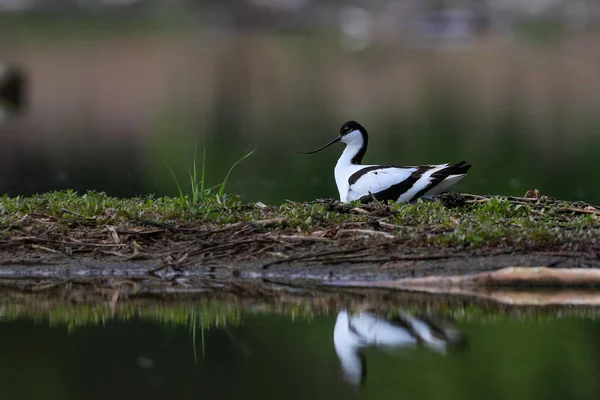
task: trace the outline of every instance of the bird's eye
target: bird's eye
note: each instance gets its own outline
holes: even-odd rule
[[[351,131],[351,127],[349,126],[345,126],[343,130],[345,131],[343,132],[349,133]]]

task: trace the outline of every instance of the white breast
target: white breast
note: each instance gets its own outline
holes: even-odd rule
[[[352,201],[348,199],[349,189],[349,178],[351,175],[365,167],[366,166],[361,165],[357,165],[342,163],[338,162],[334,170],[334,175],[340,198],[340,201],[343,202]]]

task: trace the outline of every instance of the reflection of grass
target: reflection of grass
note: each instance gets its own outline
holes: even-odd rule
[[[215,329],[224,329],[242,324],[245,317],[260,315],[283,315],[294,321],[309,322],[319,315],[335,316],[340,308],[346,307],[352,310],[359,310],[365,308],[364,296],[340,297],[336,300],[320,301],[317,293],[314,298],[303,300],[292,300],[288,303],[275,301],[230,302],[219,300],[171,300],[167,302],[146,299],[142,302],[135,300],[123,300],[114,309],[107,305],[97,301],[75,304],[66,300],[52,300],[45,298],[30,298],[26,295],[20,300],[14,299],[0,303],[0,321],[33,320],[35,323],[67,328],[72,331],[81,327],[102,326],[109,322],[126,322],[134,320],[157,323],[164,326],[187,326],[194,341],[194,352],[198,333],[200,333],[200,347],[204,354],[204,331]],[[401,299],[384,300],[376,296],[378,301],[368,300],[367,309],[393,316],[402,311],[414,315],[431,314],[459,321],[493,322],[500,320],[513,319],[539,321],[554,320],[569,317],[600,319],[600,309],[595,307],[519,306],[509,306],[487,301],[445,296],[434,297],[415,294]]]
[[[196,314],[194,314],[191,318],[190,331],[192,338],[194,361],[197,362],[196,336],[197,332],[197,321]],[[202,353],[204,357],[204,327],[202,323],[202,318],[201,321],[201,326],[202,348]]]
[[[171,305],[158,304],[143,306],[125,302],[113,309],[107,305],[94,305],[88,304],[74,305],[67,302],[47,303],[43,301],[31,303],[25,306],[12,304],[0,305],[1,320],[12,321],[25,318],[30,319],[38,323],[46,322],[52,326],[66,326],[71,330],[79,327],[103,325],[110,321],[125,322],[137,319],[152,322],[156,322],[162,325],[180,325],[189,326],[192,332],[199,328],[203,329],[220,328],[226,326],[239,324],[241,317],[241,310],[234,305],[215,302],[187,303],[178,303]]]

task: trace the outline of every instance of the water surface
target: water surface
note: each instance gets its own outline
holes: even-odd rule
[[[218,398],[363,399],[404,398],[469,399],[494,398],[534,399],[597,398],[600,394],[600,384],[597,378],[600,371],[600,325],[593,312],[584,317],[532,313],[455,311],[437,318],[439,326],[451,327],[463,340],[416,343],[408,339],[390,346],[334,340],[336,322],[344,312],[339,309],[281,308],[262,305],[240,308],[234,303],[221,303],[216,307],[198,306],[172,307],[159,304],[134,308],[126,307],[107,313],[96,306],[65,306],[51,310],[38,306],[3,305],[0,326],[0,383],[5,399],[157,398]],[[379,308],[373,320],[365,326],[355,319],[355,331],[365,332],[394,318],[425,315],[426,309]],[[347,355],[352,352],[361,353],[367,369],[353,375]],[[385,341],[385,334],[380,332],[377,341]]]

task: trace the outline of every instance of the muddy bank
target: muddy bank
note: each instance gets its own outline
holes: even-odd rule
[[[269,292],[268,285],[272,283],[288,290],[314,290],[339,291],[339,287],[324,287],[330,282],[373,282],[436,276],[456,276],[498,270],[507,267],[600,268],[600,259],[594,251],[564,251],[551,248],[541,251],[496,248],[480,249],[417,248],[392,241],[371,241],[351,243],[349,247],[335,243],[321,244],[292,242],[286,246],[286,258],[260,253],[242,251],[243,255],[229,258],[189,257],[178,263],[171,257],[141,259],[137,257],[125,258],[103,253],[67,255],[24,245],[0,252],[0,282],[6,287],[30,292],[68,285],[102,291],[120,288],[121,293],[139,294],[144,293],[214,293],[239,284],[258,293]],[[448,291],[444,294],[474,296],[479,295],[472,290],[466,292]],[[394,291],[408,289],[397,287],[387,290]]]
[[[307,303],[336,300],[336,308],[340,301],[382,303],[393,299],[419,303],[422,299],[439,305],[455,303],[460,304],[483,301],[487,304],[522,306],[600,306],[600,268],[580,268],[582,259],[541,254],[501,255],[466,258],[462,262],[444,260],[420,261],[404,267],[392,265],[386,267],[370,264],[313,265],[302,268],[281,264],[267,271],[259,265],[189,266],[185,267],[157,266],[152,263],[113,263],[97,260],[77,261],[52,265],[0,265],[0,287],[9,292],[36,294],[49,294],[70,299],[92,299],[97,297],[112,304],[123,298],[147,298],[163,299],[169,296],[192,295],[200,298],[233,301],[301,301]],[[553,267],[540,267],[540,259]]]
[[[384,280],[445,275],[458,275],[498,270],[507,267],[512,267],[593,268],[600,268],[600,257],[586,252],[566,252],[549,251],[521,253],[509,250],[473,251],[450,251],[419,255],[405,252],[401,248],[396,250],[372,249],[362,258],[356,257],[350,262],[344,262],[344,258],[331,261],[311,260],[291,262],[277,262],[258,260],[225,260],[179,265],[159,260],[113,260],[102,257],[69,257],[58,255],[41,255],[30,252],[23,254],[0,253],[0,279],[41,279],[45,278],[62,280],[77,279],[129,278],[143,280],[176,280],[182,283],[194,280],[211,279],[221,280],[238,279],[260,279],[311,280],[317,282],[336,280]],[[375,261],[378,257],[386,261]]]
[[[95,287],[106,287],[121,282],[141,290],[190,291],[247,280],[271,280],[318,285],[326,281],[370,281],[474,273],[518,266],[574,268],[600,268],[600,208],[586,204],[563,202],[540,196],[517,198],[449,194],[436,201],[406,205],[388,204],[344,204],[331,200],[269,206],[215,198],[198,205],[183,205],[179,199],[116,199],[97,192],[81,196],[71,192],[57,192],[26,198],[0,198],[0,278],[5,282],[50,285],[84,281]]]

